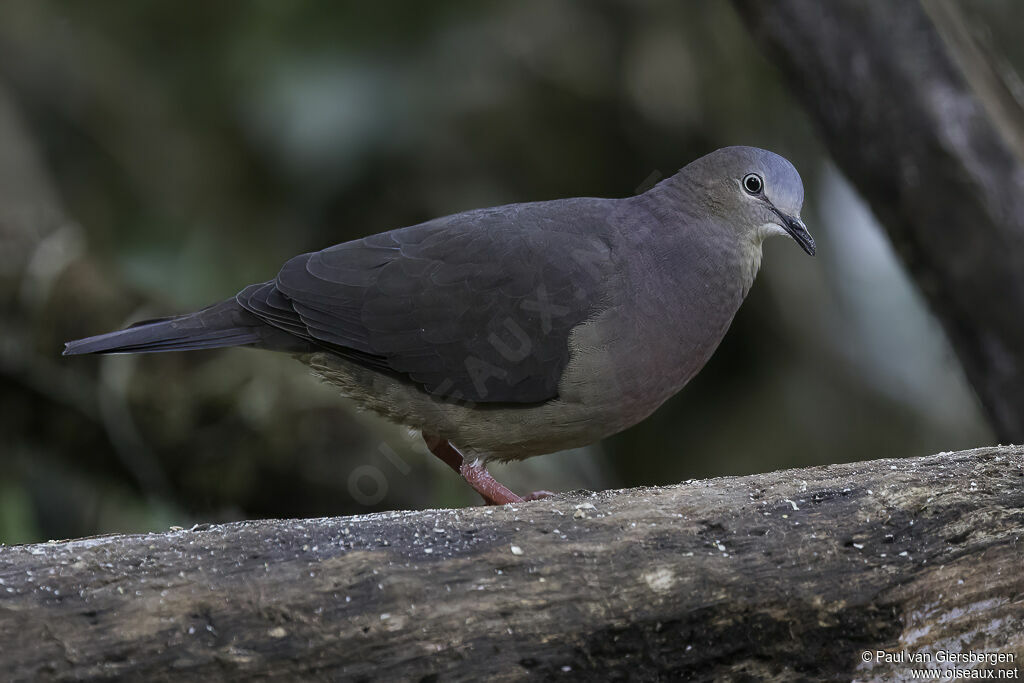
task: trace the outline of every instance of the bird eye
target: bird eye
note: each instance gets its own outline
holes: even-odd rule
[[[752,173],[745,176],[742,181],[742,185],[747,192],[752,195],[757,195],[761,193],[763,189],[763,180],[759,175]]]

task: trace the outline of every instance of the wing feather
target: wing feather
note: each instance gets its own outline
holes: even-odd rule
[[[613,268],[607,240],[601,238],[607,227],[608,200],[569,200],[573,211],[565,211],[566,202],[547,202],[473,211],[348,242],[288,260],[274,281],[253,285],[238,293],[237,302],[267,323],[372,368],[403,376],[434,395],[449,395],[476,402],[537,403],[557,397],[559,380],[569,359],[568,341],[571,330],[592,315],[601,302],[602,275]],[[588,252],[586,263],[576,263],[572,254]]]

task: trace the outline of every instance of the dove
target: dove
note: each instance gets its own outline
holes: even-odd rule
[[[471,210],[339,244],[289,259],[272,280],[250,285],[232,297],[194,313],[140,322],[122,330],[66,343],[64,355],[182,351],[240,346],[290,353],[363,408],[420,432],[432,452],[459,474],[491,505],[525,500],[495,480],[485,469],[490,461],[511,461],[591,444],[642,421],[687,384],[712,356],[750,289],[761,264],[763,240],[776,235],[788,236],[812,256],[816,245],[802,220],[803,186],[798,172],[787,159],[764,149],[737,146],[719,149],[694,161],[642,194],[621,198],[572,198]]]

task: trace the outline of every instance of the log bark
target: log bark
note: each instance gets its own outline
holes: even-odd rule
[[[1016,659],[995,668],[1020,667],[1024,649],[1024,447],[996,447],[918,458],[867,462],[690,482],[671,487],[575,494],[499,508],[397,512],[346,518],[247,522],[130,536],[108,536],[0,549],[0,669],[11,679],[242,680],[282,677],[369,680],[517,680],[529,677],[664,679],[668,678],[793,680],[800,677],[862,679],[908,675],[907,665],[875,661],[874,651],[932,653],[942,651],[1004,653]]]
[[[1024,442],[1024,318],[1019,314],[1024,308],[1024,163],[1014,154],[1024,134],[1018,127],[1024,119],[997,80],[999,70],[979,63],[981,53],[963,54],[963,41],[956,42],[943,2],[929,2],[950,40],[948,48],[919,3],[797,0],[734,0],[735,5],[769,58],[781,69],[793,93],[815,123],[834,159],[872,208],[949,337],[1001,440]]]

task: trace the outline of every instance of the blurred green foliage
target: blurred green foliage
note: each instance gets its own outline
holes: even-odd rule
[[[825,157],[805,116],[792,104],[774,68],[760,57],[728,3],[567,1],[392,3],[72,3],[51,1],[5,3],[0,9],[0,86],[9,91],[66,213],[84,232],[88,255],[109,279],[147,303],[135,318],[195,309],[273,275],[281,263],[296,253],[465,209],[503,203],[582,195],[621,196],[719,146],[750,143],[783,153],[801,170],[807,188],[804,217],[821,245],[817,260],[781,240],[768,246],[761,277],[722,346],[703,373],[648,421],[593,448],[493,469],[516,489],[620,487],[877,457],[918,455],[991,442],[991,434],[934,321],[927,315],[869,214]],[[71,385],[81,373],[99,372],[103,385],[94,415],[47,394],[56,379],[34,384],[15,371],[0,378],[0,404],[5,412],[0,490],[0,540],[8,543],[101,532],[155,529],[202,519],[353,513],[372,509],[470,504],[475,497],[402,430],[354,411],[288,359],[237,349],[178,358],[72,359],[53,371]],[[350,485],[359,466],[372,466],[385,477],[387,494],[368,505]],[[68,307],[46,326],[80,334],[101,333],[125,320],[82,320]],[[261,428],[284,409],[287,427],[272,434]],[[997,19],[1017,12],[1009,2],[987,8]]]

